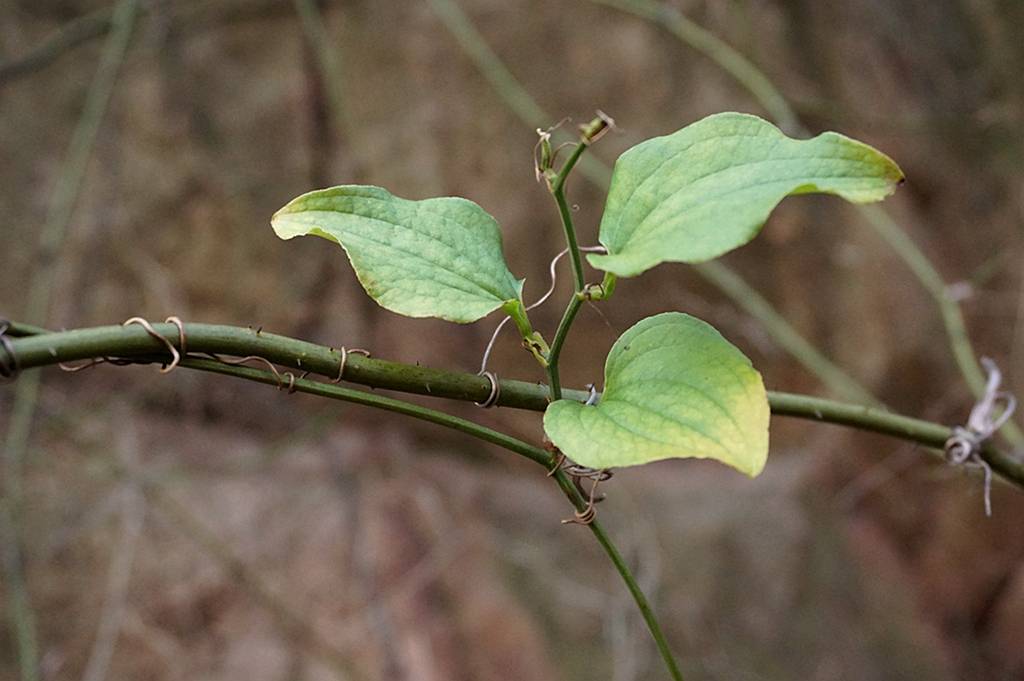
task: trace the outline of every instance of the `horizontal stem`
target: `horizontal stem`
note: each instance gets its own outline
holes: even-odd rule
[[[279,365],[332,378],[337,377],[342,354],[340,349],[247,328],[219,325],[191,323],[185,325],[188,352],[224,354],[240,357],[256,355]],[[123,325],[86,328],[12,339],[11,343],[20,367],[24,369],[106,356],[131,357],[158,355],[167,356],[166,346],[153,338],[139,325]],[[490,394],[491,386],[487,377],[386,361],[349,352],[344,371],[345,381],[378,388],[465,401],[484,402]],[[498,405],[515,408],[543,410],[547,403],[548,388],[542,384],[502,379]],[[178,344],[178,328],[171,324],[154,324],[153,328],[170,342]]]
[[[141,327],[134,325],[98,327],[10,338],[9,343],[19,367],[25,369],[106,356],[141,358],[166,356],[166,346],[152,337]],[[188,352],[228,354],[241,357],[255,355],[280,365],[333,378],[337,376],[341,354],[339,350],[291,338],[238,327],[204,324],[186,324]],[[952,434],[951,429],[940,424],[896,414],[877,408],[849,404],[810,396],[768,391],[768,396],[773,414],[843,425],[887,435],[939,449]],[[487,378],[472,374],[404,364],[349,354],[344,372],[345,380],[373,387],[458,400],[482,402],[490,395],[491,387]],[[543,412],[548,404],[548,388],[542,384],[502,379],[497,405]],[[1024,462],[988,442],[983,448],[982,457],[1001,476],[1024,489]],[[170,342],[178,344],[178,329],[172,324],[155,324],[154,329]],[[588,398],[588,391],[563,390],[563,397],[583,402]],[[321,392],[328,386],[315,384]],[[4,351],[0,345],[0,361]]]
[[[954,360],[972,393],[979,399],[985,394],[986,377],[981,368],[977,354],[970,339],[960,305],[950,294],[948,287],[939,272],[905,230],[888,213],[878,206],[865,205],[856,207],[877,233],[909,268],[935,302],[939,310]],[[1008,419],[999,431],[1013,447],[1024,445],[1024,433],[1014,421]]]

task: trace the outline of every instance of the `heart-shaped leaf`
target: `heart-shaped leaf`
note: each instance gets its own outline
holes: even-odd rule
[[[523,281],[515,278],[505,263],[497,221],[473,201],[451,197],[415,201],[399,198],[376,186],[344,185],[300,195],[274,214],[271,226],[281,239],[314,234],[342,245],[363,287],[383,308],[411,317],[436,317],[460,323],[474,322],[502,306],[514,307],[521,298]]]
[[[627,150],[616,162],[598,239],[609,254],[587,256],[592,266],[624,277],[635,276],[662,262],[700,262],[710,260],[748,242],[758,233],[774,207],[787,195],[813,193],[835,194],[855,203],[877,202],[891,193],[904,176],[894,161],[868,145],[830,131],[809,140],[788,139],[777,127],[753,115],[725,113],[708,117],[667,136],[650,139]]]
[[[573,461],[597,469],[634,465],[667,458],[713,458],[754,477],[764,468],[768,450],[769,405],[762,379],[747,358],[708,324],[684,313],[668,312],[644,319],[625,332],[611,348],[605,366],[605,389],[598,405],[590,406],[570,400],[560,400],[550,404],[543,419],[548,438]]]

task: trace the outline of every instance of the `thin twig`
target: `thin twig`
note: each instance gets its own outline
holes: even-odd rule
[[[114,16],[114,7],[105,7],[75,19],[61,27],[29,52],[15,59],[0,63],[0,85],[44,68],[66,52],[77,46],[104,34],[111,28]]]
[[[76,18],[57,29],[26,53],[0,63],[0,87],[44,69],[75,48],[97,38],[104,36],[113,27],[114,6],[107,6]],[[165,9],[173,13],[175,22],[184,26],[190,34],[209,27],[216,27],[225,23],[267,18],[271,14],[288,8],[286,0],[248,0],[224,1],[213,3],[197,0],[193,2],[177,2]],[[158,3],[150,2],[140,5],[140,11],[145,12]]]
[[[759,322],[777,344],[813,374],[834,394],[842,399],[882,408],[883,403],[865,387],[828,359],[810,342],[796,331],[794,327],[757,291],[733,270],[719,261],[708,261],[694,266],[698,272],[721,291],[725,292],[740,307]]]
[[[304,379],[295,379],[295,390],[392,411],[454,429],[521,455],[546,468],[551,464],[551,456],[544,450],[476,423],[417,405],[377,395]],[[159,495],[155,499],[162,509],[174,516],[177,524],[241,578],[261,600],[285,621],[300,629],[303,623],[258,577],[246,569],[246,565],[195,519],[190,517],[186,509],[166,495]],[[674,679],[682,679],[650,604],[614,544],[596,520],[587,525],[612,562],[637,604]],[[227,364],[215,360],[183,359],[181,366],[219,373],[273,385],[279,382],[275,373]],[[553,474],[563,492],[577,510],[582,513],[589,505],[563,471],[559,470]],[[194,335],[189,334],[191,343],[195,343]]]
[[[548,300],[557,288],[557,265],[560,259],[568,253],[570,249],[566,248],[559,252],[551,261],[549,265],[550,285],[547,291],[537,300],[526,307],[527,312],[534,310]],[[485,349],[478,374],[483,376],[486,371],[489,358],[500,332],[512,318],[506,315],[495,329]],[[588,252],[605,253],[606,249],[600,245],[591,247],[579,247],[580,252]]]
[[[574,289],[546,357],[546,369],[549,381],[551,401],[561,400],[561,382],[559,370],[560,354],[574,320],[582,303],[582,293],[585,286],[585,276],[582,269],[582,259],[570,208],[566,199],[565,190],[566,183],[572,171],[589,145],[589,140],[581,139],[573,149],[571,154],[550,184],[550,190],[558,208],[572,268]]]
[[[975,397],[980,399],[984,395],[986,380],[980,366],[980,361],[970,339],[959,303],[950,295],[949,288],[933,265],[911,239],[903,228],[882,209],[875,206],[857,206],[866,220],[909,268],[938,306],[951,350],[959,370]],[[1015,422],[1007,420],[999,431],[1013,446],[1024,445],[1024,434]]]
[[[625,11],[661,24],[682,41],[711,59],[744,87],[785,132],[794,133],[801,129],[798,118],[785,97],[769,78],[744,56],[711,32],[690,20],[676,8],[663,3],[649,0],[591,0],[597,3]]]

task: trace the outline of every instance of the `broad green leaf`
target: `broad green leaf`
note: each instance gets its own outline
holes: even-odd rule
[[[635,465],[668,458],[713,458],[755,477],[765,466],[768,449],[769,405],[761,377],[747,358],[708,324],[684,313],[668,312],[644,319],[625,332],[611,348],[605,367],[605,389],[598,404],[590,406],[570,400],[560,400],[550,404],[543,419],[548,438],[573,461],[598,469]]]
[[[504,259],[500,231],[496,220],[478,205],[466,199],[450,197],[413,201],[400,198],[377,186],[344,185],[300,195],[277,212],[272,219],[272,228],[282,240],[298,236],[316,235],[338,243],[344,248],[363,287],[383,308],[411,317],[436,317],[460,323],[474,322],[502,306],[512,307],[520,300],[523,284],[508,269]]]
[[[891,193],[904,176],[894,161],[868,145],[830,131],[809,140],[788,139],[778,128],[756,116],[727,112],[708,117],[667,136],[650,139],[627,150],[616,162],[598,238],[609,254],[587,256],[592,266],[624,277],[635,276],[660,263],[672,261],[694,263],[709,260],[747,243],[758,233],[774,207],[787,195],[814,193],[835,194],[855,203],[877,202]]]

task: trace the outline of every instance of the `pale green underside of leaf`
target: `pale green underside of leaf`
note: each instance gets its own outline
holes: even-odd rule
[[[809,140],[788,139],[777,127],[755,116],[730,112],[709,116],[668,136],[650,139],[627,150],[616,162],[600,229],[600,241],[609,254],[587,256],[592,266],[624,277],[635,276],[660,263],[669,261],[694,263],[709,260],[747,243],[758,233],[776,205],[787,195],[811,193],[835,194],[855,203],[877,202],[891,193],[904,175],[891,159],[868,145],[830,131]]]
[[[388,310],[411,317],[435,317],[461,323],[473,322],[521,296],[523,282],[515,278],[505,264],[499,227],[496,220],[471,200],[449,197],[415,201],[399,198],[376,186],[344,185],[300,195],[277,212],[272,219],[273,230],[282,240],[311,234],[339,243],[348,255],[360,283],[374,300]]]
[[[549,439],[570,458],[580,464],[600,469],[635,465],[668,458],[712,458],[755,477],[767,462],[769,407],[762,379],[747,358],[708,324],[684,313],[670,312],[643,319],[620,337],[609,353],[605,369],[605,390],[598,405],[589,406],[570,400],[560,400],[549,405],[544,417],[544,428]]]

